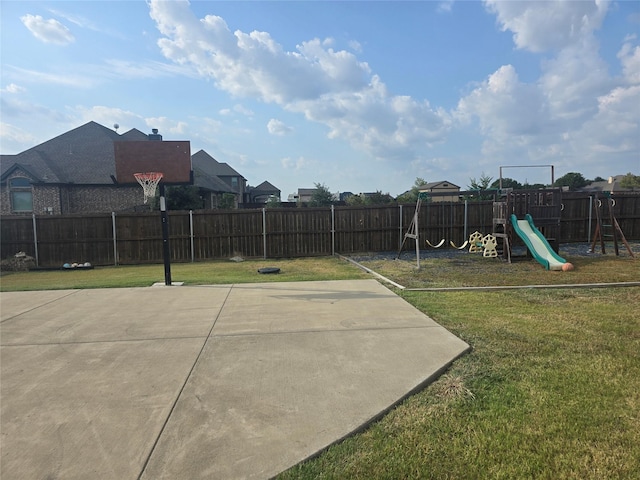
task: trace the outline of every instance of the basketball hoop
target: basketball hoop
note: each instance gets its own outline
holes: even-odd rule
[[[146,204],[149,198],[154,196],[158,184],[163,177],[163,174],[159,172],[148,172],[144,173],[134,173],[134,176],[138,182],[143,188],[144,196],[144,203]]]

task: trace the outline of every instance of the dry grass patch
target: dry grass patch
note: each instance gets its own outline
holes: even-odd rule
[[[480,256],[466,253],[458,253],[452,258],[438,258],[421,260],[421,268],[417,270],[415,261],[399,260],[359,260],[362,265],[408,288],[484,286],[547,285],[624,282],[633,282],[640,281],[640,259],[631,257],[599,256],[567,258],[575,266],[575,270],[569,272],[547,271],[537,261],[530,259],[519,259],[510,264],[498,258],[484,258]]]

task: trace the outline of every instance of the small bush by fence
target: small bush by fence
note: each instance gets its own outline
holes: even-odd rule
[[[389,205],[391,206],[263,209],[248,210],[169,212],[169,230],[172,262],[185,262],[227,258],[238,255],[246,257],[279,258],[389,251],[398,251],[415,212],[415,205]],[[1,223],[1,253],[3,259],[21,250],[35,258],[40,267],[57,267],[66,262],[90,262],[95,265],[163,263],[162,229],[159,213],[113,213],[77,216],[3,217]],[[423,204],[419,217],[419,239],[436,243],[443,239],[461,245],[474,230],[489,234],[493,227],[493,201],[432,202]],[[591,241],[595,225],[595,213],[591,196],[564,196],[561,223],[561,243]],[[628,240],[640,240],[640,194],[616,196],[615,215]],[[415,242],[408,238],[403,249],[415,250]]]

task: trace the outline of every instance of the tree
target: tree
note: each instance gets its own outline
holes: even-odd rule
[[[396,200],[399,203],[416,203],[418,198],[420,188],[427,184],[427,183],[423,178],[417,177],[413,185],[409,191],[402,194],[397,197]]]
[[[311,199],[308,206],[314,207],[329,206],[335,201],[333,195],[325,185],[320,183],[314,183],[315,190],[311,196]]]
[[[502,188],[522,189],[523,185],[516,181],[516,180],[506,177],[502,179]],[[490,188],[491,188],[495,189],[500,188],[500,179],[498,179],[491,183]]]
[[[470,185],[466,186],[468,190],[484,190],[488,189],[490,185],[493,177],[488,176],[483,171],[478,181],[474,178],[476,177],[470,178]]]
[[[471,196],[466,197],[468,200],[475,201],[489,200],[493,198],[493,194],[481,193],[490,188],[490,185],[493,178],[488,176],[483,171],[478,181],[474,178],[476,177],[470,178],[470,185],[466,186],[468,190],[474,190],[479,192]]]
[[[570,190],[576,190],[583,187],[587,186],[589,183],[582,174],[575,172],[570,172],[555,180],[553,185],[557,187],[569,187]]]
[[[235,208],[236,204],[236,198],[235,194],[231,193],[223,193],[222,197],[218,203],[218,208],[221,209],[231,209]]]
[[[382,205],[392,203],[393,199],[389,193],[384,194],[379,190],[374,193],[365,196],[365,205]]]
[[[630,172],[629,172],[622,178],[620,182],[620,186],[624,188],[640,188],[640,176],[636,175],[634,175]]]
[[[365,202],[362,196],[354,194],[355,195],[350,195],[345,201],[346,205],[351,206],[361,206],[365,204]]]
[[[193,210],[202,209],[204,206],[204,202],[197,187],[189,185],[185,186],[167,186],[165,189],[165,199],[168,210],[176,211],[177,210]],[[159,189],[156,190],[156,195],[153,201],[153,209],[159,209]]]
[[[270,196],[265,205],[266,208],[276,208],[281,207],[281,203],[280,199],[276,196]]]

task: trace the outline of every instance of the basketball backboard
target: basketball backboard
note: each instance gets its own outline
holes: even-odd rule
[[[116,172],[115,181],[120,184],[138,184],[134,173],[159,172],[163,174],[162,182],[166,185],[193,185],[193,175],[189,141],[161,141],[124,141],[114,142],[115,166]]]

